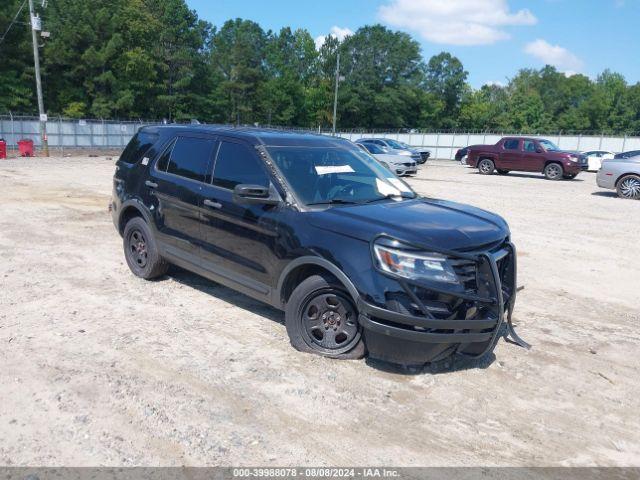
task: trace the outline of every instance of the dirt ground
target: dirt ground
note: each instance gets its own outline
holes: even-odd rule
[[[341,362],[298,353],[288,345],[282,313],[213,283],[179,270],[156,282],[135,279],[124,262],[120,239],[107,212],[114,162],[103,157],[0,160],[0,464],[29,466],[230,465],[321,465],[466,466],[471,465],[640,466],[640,331],[638,259],[640,255],[640,202],[624,201],[596,187],[594,174],[581,174],[576,181],[550,182],[537,175],[482,176],[453,162],[433,162],[409,182],[422,194],[470,203],[496,212],[508,219],[519,254],[520,284],[524,285],[514,314],[519,333],[535,347],[529,351],[501,341],[493,357],[474,363],[455,362],[443,368],[404,372],[369,360]]]

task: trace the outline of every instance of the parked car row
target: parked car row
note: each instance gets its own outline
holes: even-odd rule
[[[428,149],[418,149],[410,146],[405,143],[386,138],[366,138],[360,139],[355,142],[357,146],[374,157],[383,166],[397,175],[407,175],[416,174],[418,169],[418,165],[426,163],[431,153]]]
[[[495,172],[504,176],[512,171],[542,173],[548,180],[574,179],[581,171],[597,171],[597,183],[598,187],[616,190],[620,198],[640,199],[640,150],[615,154],[608,151],[598,150],[583,152],[561,150],[550,140],[525,137],[505,137],[494,145],[475,145],[459,149],[455,158],[463,164],[478,169],[480,174],[489,175]]]

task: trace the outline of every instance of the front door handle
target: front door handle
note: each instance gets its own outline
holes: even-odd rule
[[[150,188],[157,188],[158,186],[158,184],[148,180],[146,182],[145,180],[145,185]]]
[[[205,199],[203,203],[207,206],[213,208],[217,209],[221,209],[222,208],[222,204],[218,202],[213,201],[208,199]]]

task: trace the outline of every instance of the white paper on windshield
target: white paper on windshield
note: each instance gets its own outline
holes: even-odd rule
[[[391,183],[397,188],[401,191],[406,192],[410,192],[410,189],[400,180],[396,178],[388,178],[387,180]]]
[[[378,191],[381,195],[400,195],[400,191],[396,188],[388,183],[376,177],[376,187]]]
[[[339,173],[354,173],[353,168],[349,165],[339,165],[337,166],[315,166],[316,171],[318,175],[334,174]]]

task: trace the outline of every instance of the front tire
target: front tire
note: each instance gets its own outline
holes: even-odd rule
[[[358,312],[349,294],[337,279],[329,275],[315,275],[306,279],[293,291],[285,307],[285,319],[286,327],[292,346],[300,351],[338,359],[355,359],[362,358],[366,352],[362,338],[362,329],[358,322]]]
[[[129,267],[133,274],[143,279],[150,280],[164,275],[168,271],[169,264],[160,256],[155,239],[147,223],[140,217],[135,217],[128,221],[125,227],[123,235],[123,243],[125,258]]]
[[[544,171],[544,175],[548,180],[552,180],[554,181],[562,179],[564,175],[564,171],[562,166],[557,163],[550,163],[545,167]]]
[[[628,175],[623,177],[618,181],[617,188],[617,193],[620,198],[627,199],[631,199],[640,200],[640,176],[636,175]]]
[[[495,169],[495,165],[493,161],[488,159],[483,159],[479,162],[478,167],[479,173],[485,175],[492,175]]]

